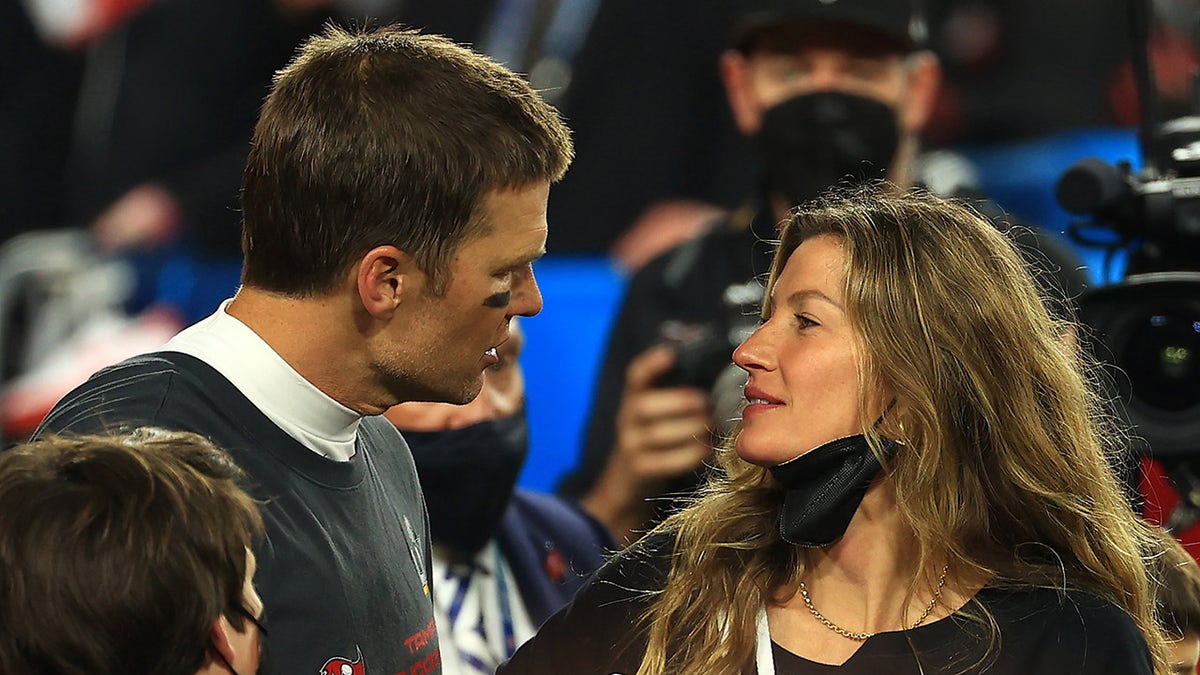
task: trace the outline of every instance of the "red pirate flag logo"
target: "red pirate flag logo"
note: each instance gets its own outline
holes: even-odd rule
[[[367,675],[360,648],[356,644],[357,659],[352,661],[342,657],[336,657],[328,659],[318,672],[320,675]]]

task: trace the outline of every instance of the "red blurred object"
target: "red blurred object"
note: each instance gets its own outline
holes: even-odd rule
[[[1176,116],[1176,112],[1183,113],[1191,106],[1193,79],[1196,74],[1200,58],[1188,37],[1168,28],[1159,28],[1153,32],[1150,39],[1149,54],[1160,106],[1164,107],[1165,118]],[[1141,112],[1131,63],[1127,61],[1120,66],[1111,83],[1108,94],[1113,115],[1118,124],[1135,127],[1141,120]]]
[[[68,342],[64,344],[39,367],[0,387],[0,428],[5,439],[16,440],[27,438],[59,399],[100,369],[135,355],[151,351],[163,344],[184,326],[175,311],[165,308],[148,310],[135,318],[109,315],[98,316]]]
[[[1145,501],[1144,512],[1145,519],[1153,524],[1162,526],[1168,521],[1173,510],[1179,506],[1181,499],[1177,491],[1160,462],[1150,458],[1142,458],[1141,465],[1140,491]],[[1200,521],[1173,533],[1193,557],[1200,559]]]
[[[23,0],[30,18],[43,38],[49,43],[64,47],[79,47],[108,33],[145,6],[151,4],[154,0]]]

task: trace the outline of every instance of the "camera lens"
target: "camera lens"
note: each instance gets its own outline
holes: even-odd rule
[[[1144,317],[1131,329],[1124,353],[1123,366],[1128,374],[1135,397],[1153,408],[1170,413],[1184,412],[1200,404],[1200,313],[1175,310],[1154,312]]]

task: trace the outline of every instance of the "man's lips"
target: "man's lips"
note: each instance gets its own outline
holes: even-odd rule
[[[499,362],[500,358],[498,354],[498,348],[510,339],[512,335],[506,332],[503,337],[496,342],[494,346],[488,349],[484,352],[483,359],[489,363],[489,365],[493,365]]]

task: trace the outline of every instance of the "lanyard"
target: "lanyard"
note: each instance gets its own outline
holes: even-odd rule
[[[515,598],[511,596],[512,586],[508,578],[507,569],[498,545],[493,540],[476,560],[482,563],[487,555],[492,558],[492,565],[470,564],[464,572],[447,567],[445,580],[458,582],[446,610],[450,632],[455,645],[459,660],[472,667],[472,672],[491,672],[499,662],[511,657],[516,650],[516,622],[513,610]]]
[[[491,546],[494,551],[495,574],[499,599],[500,613],[503,635],[504,657],[509,658],[515,653],[517,646],[515,636],[514,622],[505,569],[505,565],[500,552],[500,547],[493,541]]]
[[[765,606],[759,609],[756,625],[756,663],[757,675],[775,675],[775,670],[772,649],[772,645]]]

